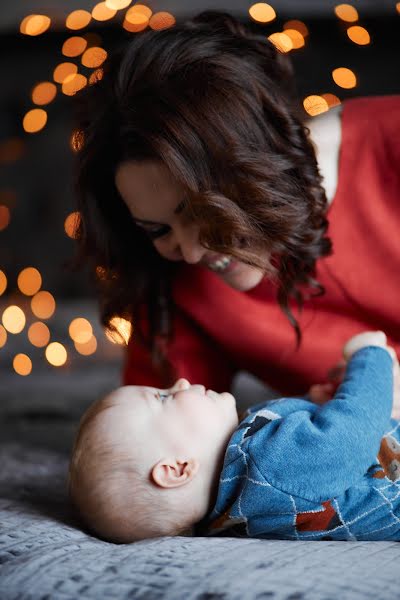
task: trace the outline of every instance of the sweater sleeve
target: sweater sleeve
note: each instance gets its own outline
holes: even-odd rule
[[[332,400],[322,406],[306,408],[291,412],[286,416],[271,422],[262,435],[254,437],[249,448],[251,457],[267,480],[282,491],[314,501],[319,501],[333,497],[359,482],[368,469],[376,459],[382,437],[389,423],[393,398],[393,374],[392,359],[384,348],[370,346],[355,353],[350,361],[343,381]]]
[[[229,391],[236,368],[227,355],[207,334],[181,311],[177,309],[173,322],[174,334],[173,338],[168,346],[167,355],[174,374],[173,381],[163,381],[162,376],[152,363],[150,352],[133,336],[128,346],[123,373],[123,385],[145,385],[163,388],[168,387],[181,377],[188,379],[190,383],[203,385],[218,392]]]

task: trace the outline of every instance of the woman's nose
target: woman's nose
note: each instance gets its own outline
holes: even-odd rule
[[[204,247],[199,244],[198,228],[195,226],[187,226],[175,232],[175,239],[178,251],[186,263],[193,264],[200,262],[206,250]]]

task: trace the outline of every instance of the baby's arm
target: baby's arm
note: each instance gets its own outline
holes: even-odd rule
[[[381,439],[387,428],[390,416],[393,396],[393,377],[392,356],[385,347],[387,337],[380,333],[381,338],[359,340],[346,348],[347,354],[350,358],[344,379],[332,400],[312,410],[299,410],[271,423],[271,433],[265,441],[265,462],[262,466],[262,470],[273,484],[287,492],[311,499],[334,497],[359,481],[374,461],[379,450]],[[364,346],[368,343],[375,343],[375,346]]]

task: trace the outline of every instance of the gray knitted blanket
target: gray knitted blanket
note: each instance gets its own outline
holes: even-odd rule
[[[167,537],[125,545],[116,545],[98,540],[80,529],[68,505],[65,489],[66,454],[10,442],[0,446],[0,600],[117,600],[127,599],[150,600],[166,599],[177,600],[253,600],[272,599],[301,600],[394,599],[400,597],[400,544],[391,542],[299,542],[226,538]]]

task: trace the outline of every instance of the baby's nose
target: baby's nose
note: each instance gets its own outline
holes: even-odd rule
[[[187,379],[183,378],[179,378],[175,383],[173,387],[173,389],[178,390],[185,390],[190,388],[191,386],[190,382]]]

